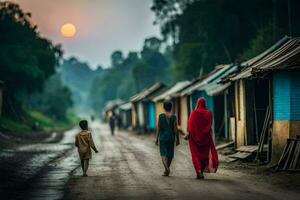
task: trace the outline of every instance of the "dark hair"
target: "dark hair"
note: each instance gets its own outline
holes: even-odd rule
[[[88,124],[87,120],[81,120],[79,123],[80,128],[83,130],[88,130]]]
[[[169,101],[165,101],[163,105],[163,106],[165,110],[165,111],[170,112],[172,109],[172,105],[173,107],[172,102]]]

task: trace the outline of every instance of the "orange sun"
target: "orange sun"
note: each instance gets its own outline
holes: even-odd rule
[[[76,28],[74,24],[68,23],[63,25],[62,24],[61,31],[62,36],[67,37],[73,37],[76,33]]]

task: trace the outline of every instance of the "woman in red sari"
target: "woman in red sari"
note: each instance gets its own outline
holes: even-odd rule
[[[190,150],[191,151],[193,164],[197,175],[197,179],[203,179],[204,177],[203,172],[211,173],[215,173],[217,170],[219,162],[218,160],[218,156],[212,136],[212,112],[208,110],[206,106],[206,102],[204,98],[199,98],[197,101],[197,105],[196,109],[191,112],[188,122],[188,134],[189,132],[188,138]]]

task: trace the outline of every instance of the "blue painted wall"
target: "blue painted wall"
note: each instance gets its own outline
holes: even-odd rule
[[[274,120],[300,120],[300,78],[299,80],[300,75],[300,71],[294,70],[296,71],[288,72],[289,71],[281,72],[277,72],[273,74],[273,106]]]
[[[291,119],[294,120],[300,120],[300,71],[295,71],[291,73],[291,82],[292,80],[291,89]]]
[[[205,91],[196,91],[191,95],[192,99],[192,108],[195,109],[197,101],[198,98],[203,97],[207,100],[206,101],[208,109],[212,111],[212,113],[214,108],[213,103],[213,98],[212,96],[208,96]]]
[[[155,104],[152,102],[150,102],[149,105],[149,113],[148,111],[149,117],[148,116],[149,122],[149,128],[151,129],[155,129],[156,126],[155,123],[156,120],[155,119],[156,115],[155,117]]]

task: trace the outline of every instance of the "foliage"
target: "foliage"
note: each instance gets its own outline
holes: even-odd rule
[[[43,127],[47,127],[47,128],[51,127],[51,128],[53,127],[55,123],[54,120],[47,116],[42,113],[35,110],[30,110],[32,111],[28,111],[27,113],[32,120],[33,121]]]
[[[271,35],[272,35],[272,24],[270,24],[266,26],[259,29],[256,35],[250,42],[249,48],[248,48],[244,51],[242,55],[242,59],[245,59],[254,57],[259,53],[263,52],[266,48],[271,46],[273,43],[272,37],[268,37]]]
[[[71,92],[70,91],[67,87],[62,84],[60,77],[58,74],[57,74],[48,79],[45,85],[42,93],[37,93],[33,95],[30,96],[30,98],[29,102],[32,108],[39,111],[55,120],[65,120],[67,112],[72,106]]]
[[[99,67],[97,69],[93,71],[87,63],[81,62],[79,59],[72,57],[71,58],[64,60],[62,64],[59,69],[59,73],[61,77],[63,84],[70,88],[70,89],[72,93],[72,99],[74,103],[75,111],[76,109],[77,113],[81,113],[85,112],[86,114],[89,113],[89,99],[88,99],[91,88],[93,82],[96,77],[102,74],[103,70],[101,66],[97,66]]]
[[[151,37],[145,39],[142,51],[140,52],[130,52],[127,57],[123,58],[123,53],[119,50],[112,53],[111,60],[111,68],[105,69],[103,73],[94,80],[89,99],[93,108],[99,113],[107,101],[114,99],[120,99],[127,100],[137,92],[153,84],[158,81],[161,81],[165,83],[170,83],[172,79],[170,72],[170,66],[171,60],[169,52],[167,50],[164,54],[161,49],[162,45],[162,41],[155,37]]]
[[[284,1],[286,0],[253,0],[249,1],[231,0],[162,0],[153,0],[152,10],[156,16],[155,24],[159,24],[162,33],[166,42],[172,41],[174,58],[175,62],[173,69],[177,80],[184,79],[189,79],[198,75],[201,67],[206,74],[217,64],[230,63],[248,58],[259,53],[284,35],[298,36],[300,33],[300,28],[297,24],[300,18],[300,13],[295,9],[300,7],[300,1],[294,0]]]
[[[0,2],[0,49],[0,80],[4,81],[5,85],[4,106],[4,115],[11,115],[21,111],[21,100],[28,94],[42,89],[44,81],[55,73],[55,65],[57,65],[62,55],[62,52],[59,46],[55,46],[48,39],[41,37],[37,31],[37,27],[33,25],[30,20],[30,13],[24,13],[18,4],[5,1],[6,2]]]
[[[96,78],[93,82],[90,92],[89,98],[90,102],[90,105],[94,108],[95,112],[99,114],[104,105],[106,101],[118,98],[124,99],[128,99],[130,96],[136,92],[136,88],[134,84],[134,81],[132,73],[132,69],[139,61],[138,54],[135,52],[130,52],[127,57],[120,62],[115,62],[113,55],[119,54],[118,51],[112,53],[112,67],[105,69],[103,73]]]
[[[162,41],[157,38],[153,37],[152,37],[145,40],[143,48],[141,52],[141,58],[140,62],[137,63],[133,69],[133,74],[136,86],[138,91],[143,89],[158,81],[161,81],[165,83],[170,83],[171,81],[171,77],[169,69],[170,64],[170,60],[162,53],[161,52],[161,47]]]
[[[21,123],[18,121],[13,120],[6,117],[0,117],[0,129],[1,131],[16,132],[20,132],[29,131],[31,130],[31,126],[27,125],[28,124]]]

